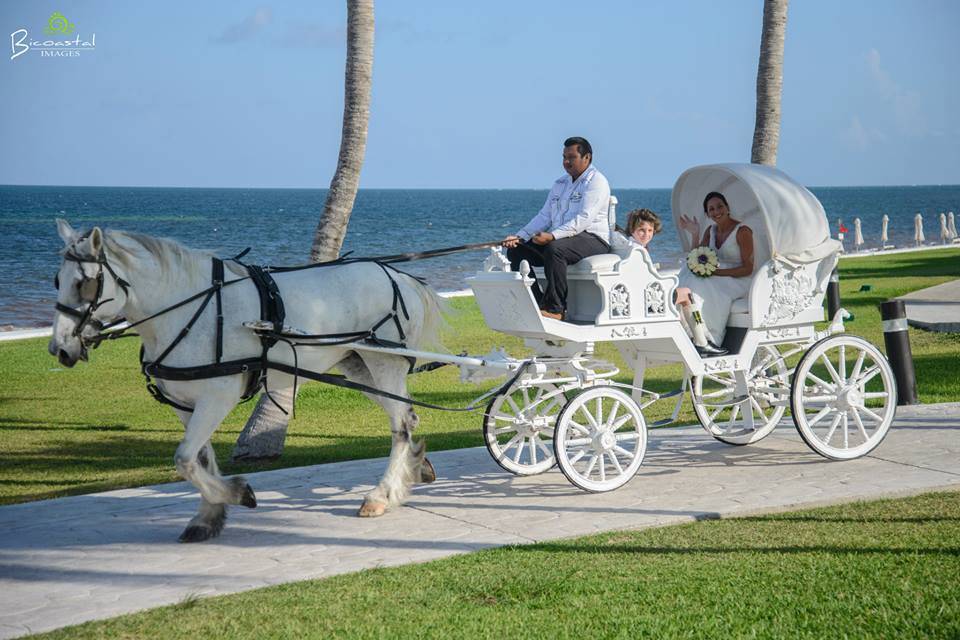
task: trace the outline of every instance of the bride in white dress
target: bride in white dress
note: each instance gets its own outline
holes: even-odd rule
[[[721,355],[727,352],[716,345],[722,344],[731,307],[734,301],[748,294],[754,267],[753,230],[731,217],[728,202],[721,193],[711,192],[704,198],[704,213],[713,222],[702,234],[696,219],[681,215],[679,222],[680,227],[691,234],[693,240],[701,239],[695,246],[710,247],[717,252],[719,265],[717,270],[709,277],[700,277],[687,270],[682,270],[677,297],[694,337],[694,341],[702,355]]]

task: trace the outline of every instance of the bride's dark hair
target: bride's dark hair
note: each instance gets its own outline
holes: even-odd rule
[[[711,192],[706,195],[703,201],[703,207],[705,214],[707,210],[707,203],[713,198],[719,198],[729,210],[730,207],[724,195],[718,192]]]

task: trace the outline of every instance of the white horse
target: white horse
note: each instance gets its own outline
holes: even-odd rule
[[[87,356],[84,340],[96,334],[100,326],[124,317],[132,324],[210,287],[212,254],[186,248],[173,241],[134,233],[95,229],[82,236],[63,220],[57,220],[58,231],[65,244],[64,259],[58,274],[58,302],[49,349],[68,368]],[[174,458],[178,472],[201,492],[201,505],[179,539],[185,542],[201,541],[219,535],[224,525],[228,503],[256,507],[255,495],[243,477],[222,478],[210,442],[213,432],[241,398],[251,373],[184,382],[156,380],[164,395],[194,411],[175,410],[186,429]],[[394,291],[382,268],[372,262],[356,262],[274,275],[283,296],[288,324],[315,335],[368,330],[392,310]],[[404,503],[413,481],[433,481],[432,468],[424,456],[423,442],[411,442],[411,433],[419,421],[411,405],[368,393],[388,413],[393,445],[386,473],[374,490],[366,495],[358,515],[366,517],[383,515],[387,508]],[[299,368],[321,373],[337,366],[350,380],[407,398],[406,382],[409,362],[400,356],[352,351],[348,345],[298,348]],[[223,361],[261,355],[262,348],[258,337],[241,323],[260,320],[260,302],[255,286],[249,279],[223,288]],[[393,272],[409,316],[398,314],[411,349],[435,340],[444,306],[433,291],[410,276]],[[163,361],[170,367],[188,367],[213,363],[216,342],[215,305],[209,303],[186,338]],[[138,325],[147,361],[154,361],[176,337],[201,305],[202,298]],[[270,361],[294,365],[292,349],[281,341],[269,351]],[[294,377],[278,371],[269,372],[270,390],[290,388]],[[379,338],[395,341],[402,339],[392,320],[376,330]],[[244,268],[225,260],[227,281],[246,276]]]

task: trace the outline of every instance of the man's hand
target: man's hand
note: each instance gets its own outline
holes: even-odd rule
[[[538,245],[545,245],[550,243],[555,239],[552,233],[548,232],[540,232],[531,238],[532,242]]]
[[[501,245],[507,248],[513,248],[520,244],[521,240],[519,236],[514,235],[510,235],[502,240]]]

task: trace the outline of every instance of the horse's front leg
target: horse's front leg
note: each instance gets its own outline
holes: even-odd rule
[[[227,504],[240,504],[249,508],[257,506],[254,492],[243,477],[237,476],[226,480],[220,475],[210,437],[235,404],[215,397],[199,401],[193,414],[177,411],[186,427],[185,435],[175,454],[175,464],[180,475],[193,484],[201,493],[201,502],[198,512],[191,520],[179,538],[180,542],[199,542],[218,536],[225,525]]]
[[[432,466],[425,458],[425,444],[412,441],[412,432],[420,421],[410,405],[377,395],[365,394],[380,405],[389,416],[392,439],[392,446],[387,470],[375,489],[365,496],[364,501],[358,513],[362,517],[374,517],[382,515],[388,508],[402,504],[408,496],[412,484],[419,481],[432,482],[435,478]],[[340,362],[338,366],[348,378],[403,397],[409,397],[406,387],[407,361],[396,357],[367,354],[363,356],[353,355]]]

